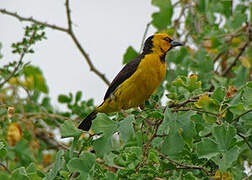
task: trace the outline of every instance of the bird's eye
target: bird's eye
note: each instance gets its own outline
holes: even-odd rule
[[[163,39],[170,43],[173,41],[173,40],[167,37],[166,37]]]

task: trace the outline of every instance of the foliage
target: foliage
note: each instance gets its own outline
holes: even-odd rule
[[[56,110],[51,104],[46,81],[41,70],[30,63],[24,63],[24,57],[30,53],[34,53],[32,46],[39,41],[46,39],[44,28],[56,28],[47,24],[32,24],[26,27],[22,41],[13,43],[12,47],[19,60],[10,62],[0,68],[0,128],[0,179],[4,180],[13,179],[44,179],[48,180],[59,179],[188,179],[241,179],[247,176],[244,172],[244,161],[252,161],[252,86],[251,77],[252,72],[251,23],[252,11],[248,0],[234,1],[180,0],[176,2],[168,0],[152,0],[152,4],[160,9],[152,14],[151,24],[159,31],[167,32],[177,40],[183,42],[185,46],[171,51],[167,54],[166,59],[168,67],[167,75],[163,83],[149,101],[145,102],[144,110],[134,109],[127,110],[127,118],[123,113],[99,114],[94,121],[91,132],[83,132],[76,128],[79,122],[94,109],[93,99],[82,100],[82,92],[78,91],[75,95],[71,93],[67,95],[59,94],[58,102],[66,105],[67,110]],[[123,57],[123,63],[127,63],[139,53],[130,45]],[[58,141],[55,137],[53,130],[58,130],[62,138],[71,138],[64,143]],[[73,34],[69,24],[69,34]],[[69,10],[68,0],[65,7]]]

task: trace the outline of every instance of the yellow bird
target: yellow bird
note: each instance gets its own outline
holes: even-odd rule
[[[104,113],[117,112],[121,110],[125,110],[130,108],[137,107],[142,104],[143,104],[145,100],[148,100],[162,82],[166,74],[166,64],[165,59],[166,53],[174,47],[178,46],[182,46],[183,44],[175,41],[168,35],[164,33],[158,33],[151,36],[145,41],[143,51],[139,56],[132,60],[127,64],[123,68],[114,79],[110,85],[105,95],[103,103],[99,106],[84,119],[80,124],[78,128],[87,131],[89,130],[92,124],[92,120],[96,118],[96,113]]]

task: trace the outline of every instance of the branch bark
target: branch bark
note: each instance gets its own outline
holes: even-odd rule
[[[232,119],[230,123],[234,123],[232,122],[239,120],[240,118],[248,113],[252,112],[252,109],[250,109],[246,111],[239,115],[235,118],[233,120]]]
[[[235,66],[241,55],[242,55],[246,48],[249,44],[251,40],[249,37],[248,40],[246,42],[241,48],[239,52],[232,63],[222,72],[221,76],[226,76],[231,70],[233,66]]]
[[[206,174],[205,175],[209,176],[210,174],[209,172],[202,167],[200,166],[190,165],[186,165],[178,162],[169,158],[165,155],[160,152],[159,153],[160,157],[164,158],[165,159],[178,166],[180,166],[176,169],[197,169],[202,171]]]
[[[0,163],[0,167],[1,165],[10,175],[11,173],[11,171],[2,163]]]
[[[81,45],[78,39],[74,33],[72,29],[72,22],[71,18],[70,9],[69,0],[66,0],[66,4],[65,2],[66,8],[67,20],[68,24],[68,28],[64,28],[56,25],[50,24],[49,23],[37,20],[31,17],[30,18],[24,17],[21,16],[16,13],[11,12],[4,9],[0,9],[0,12],[3,14],[11,16],[16,18],[20,21],[24,21],[31,22],[38,24],[40,24],[46,27],[63,32],[67,33],[72,39],[74,43],[88,64],[90,71],[94,72],[94,73],[108,85],[110,84],[110,82],[103,73],[98,70],[94,65],[87,53]]]
[[[180,103],[176,103],[172,102],[172,103],[168,105],[168,108],[178,108],[182,107],[191,102],[196,102],[199,98],[200,97],[206,94],[211,95],[212,93],[213,92],[209,92],[195,96],[192,97]]]
[[[246,136],[238,132],[237,135],[241,137],[245,142],[252,151],[252,146]]]

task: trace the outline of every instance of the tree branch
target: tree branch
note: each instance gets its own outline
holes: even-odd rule
[[[68,24],[68,28],[63,28],[56,25],[54,25],[34,19],[31,17],[29,18],[23,17],[15,13],[10,12],[4,9],[0,9],[0,12],[3,14],[9,15],[16,18],[20,21],[24,21],[31,22],[38,24],[40,24],[46,27],[64,32],[68,34],[72,39],[74,43],[85,59],[89,66],[91,71],[93,72],[99,77],[108,85],[110,84],[109,80],[106,78],[104,74],[99,71],[98,70],[94,65],[91,60],[87,53],[83,48],[77,38],[73,32],[72,27],[72,22],[70,14],[70,11],[69,0],[66,0],[66,8]]]
[[[48,24],[50,23],[40,21],[32,18],[33,17],[28,18],[24,17],[21,16],[16,13],[11,12],[6,10],[7,9],[0,9],[0,12],[3,14],[11,16],[17,18],[19,21],[23,21],[32,22],[36,24],[40,24],[45,26],[46,27],[57,30],[65,32],[68,32],[68,29],[60,27],[56,25]]]
[[[182,164],[176,161],[169,158],[165,155],[163,154],[159,151],[158,151],[160,156],[163,158],[176,165],[180,167],[177,167],[177,169],[197,169],[202,171],[206,174],[205,175],[209,176],[210,174],[209,172],[202,167],[201,166],[189,165]]]
[[[252,151],[252,146],[246,136],[238,132],[237,131],[237,135],[241,137],[245,142]]]
[[[68,25],[68,33],[81,53],[86,60],[86,61],[88,64],[90,68],[90,71],[92,71],[97,75],[108,85],[110,85],[110,83],[105,76],[105,75],[98,71],[93,64],[89,56],[83,48],[75,35],[72,29],[72,22],[71,18],[69,0],[66,0],[65,7],[66,5],[66,10]]]
[[[234,123],[233,122],[238,120],[243,116],[250,112],[252,112],[252,109],[250,109],[246,111],[239,115],[235,118],[233,120],[232,119],[230,123]]]
[[[65,4],[66,8],[67,19],[68,25],[68,29],[69,33],[72,33],[72,24],[70,10],[69,4],[69,0],[66,0]]]
[[[213,92],[209,92],[195,96],[192,97],[180,103],[176,103],[172,102],[172,103],[168,105],[168,108],[179,108],[186,105],[187,104],[191,102],[196,102],[199,98],[200,97],[206,94],[209,95],[213,94],[211,93]]]
[[[172,110],[172,112],[183,111],[196,111],[200,113],[207,113],[215,116],[219,116],[219,114],[207,111],[199,109],[193,108],[185,108],[181,109],[176,109]]]
[[[161,124],[163,120],[159,120],[155,125],[154,127],[154,131],[151,137],[148,141],[146,145],[145,143],[144,145],[143,160],[138,164],[136,168],[136,172],[138,172],[140,168],[144,163],[146,160],[148,153],[149,148],[152,141],[156,136],[157,138],[157,135],[158,129]]]
[[[2,163],[0,163],[0,167],[1,165],[10,175],[11,173],[11,171]]]
[[[144,44],[146,37],[147,34],[150,26],[151,24],[152,23],[148,23],[146,26],[142,40],[139,52],[140,54],[143,49]]]
[[[239,52],[232,63],[228,66],[230,67],[228,67],[222,72],[221,76],[223,76],[227,75],[232,68],[234,66],[235,66],[241,55],[242,55],[246,48],[249,44],[251,40],[249,37],[248,39],[244,45],[242,46]]]
[[[23,52],[20,57],[18,62],[17,67],[16,65],[14,69],[9,76],[0,84],[0,88],[4,86],[4,84],[8,82],[14,75],[15,77],[15,75],[22,63],[22,61],[24,57],[25,53]]]
[[[8,77],[0,84],[0,88],[6,83],[14,76],[15,76],[15,75],[22,63],[22,61],[26,53],[26,52],[24,49],[23,52],[22,52],[17,65]],[[27,50],[31,45],[31,41],[32,42],[34,37],[36,33],[36,31],[35,29],[32,35],[29,40],[29,44],[27,48],[26,46]]]

